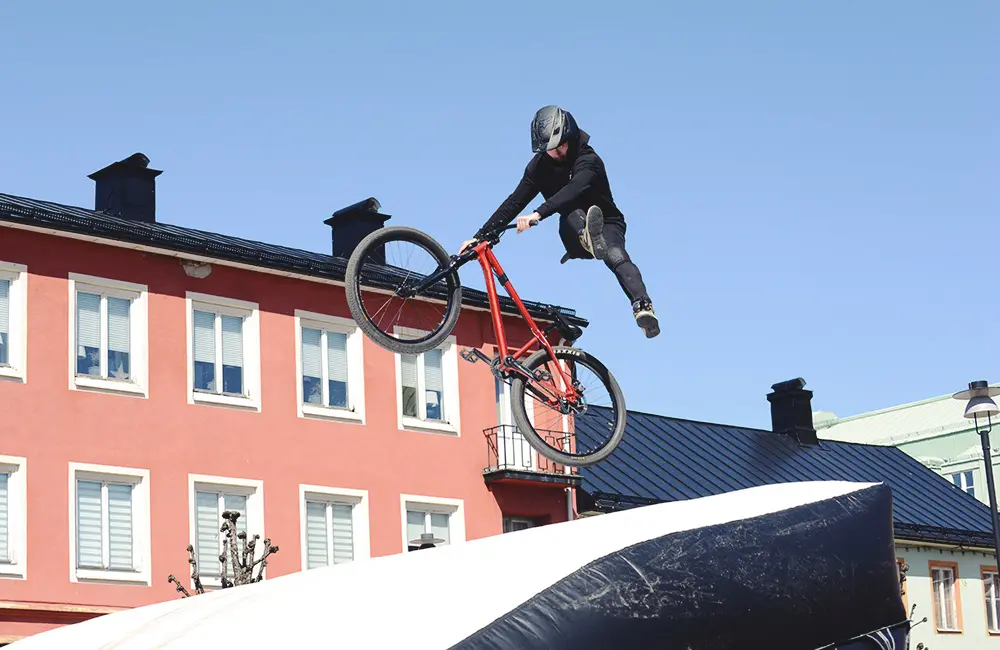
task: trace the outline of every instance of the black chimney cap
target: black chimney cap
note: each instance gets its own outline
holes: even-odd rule
[[[158,170],[149,168],[150,159],[144,154],[139,151],[126,158],[115,162],[103,168],[88,175],[88,178],[96,181],[111,172],[126,168],[132,173],[147,177],[149,179],[153,179],[163,173],[162,170]]]
[[[324,221],[324,224],[332,226],[338,221],[344,218],[353,217],[353,218],[366,216],[377,217],[383,222],[391,217],[390,215],[380,214],[381,204],[374,196],[368,198],[335,211],[332,216]]]

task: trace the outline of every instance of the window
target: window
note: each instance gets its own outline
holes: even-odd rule
[[[951,475],[952,482],[959,488],[973,496],[975,496],[975,490],[973,476],[973,471],[968,471],[956,473]]]
[[[397,399],[401,428],[452,433],[459,433],[459,414],[456,341],[452,335],[439,347],[418,355],[396,354],[398,390]],[[419,330],[397,327],[396,333],[420,334]]]
[[[981,571],[984,590],[984,595],[986,612],[987,628],[990,633],[1000,634],[1000,577],[997,572],[995,567],[983,567]]]
[[[535,527],[535,523],[533,519],[518,517],[503,517],[503,532],[506,533],[522,530],[529,528]]]
[[[419,549],[421,536],[425,534],[432,535],[434,539],[443,540],[439,542],[434,542],[436,547],[465,541],[465,531],[462,500],[408,495],[401,495],[401,501],[403,520],[403,548],[412,551]]]
[[[960,598],[957,583],[957,563],[930,562],[930,566],[932,581],[932,589],[935,625],[939,632],[961,632]]]
[[[256,533],[264,539],[263,522],[263,486],[262,481],[197,475],[190,475],[191,521],[192,540],[199,571],[203,584],[206,588],[221,586],[222,571],[219,556],[225,551],[227,558],[227,577],[232,578],[232,560],[225,546],[226,536],[221,530],[224,520],[222,516],[225,511],[236,511],[240,513],[237,523],[237,533],[245,532],[250,540]],[[241,542],[237,539],[237,550],[241,549]],[[260,557],[261,551],[258,547],[255,557]]]
[[[27,278],[27,268],[23,265],[0,261],[0,378],[12,379],[26,381],[27,294],[26,288]]]
[[[202,294],[187,292],[188,324],[189,403],[209,403],[243,407],[260,410],[259,311],[257,304]]]
[[[4,456],[0,455],[0,578],[26,579],[26,461],[25,457]]]
[[[351,320],[299,310],[295,310],[296,319],[299,415],[364,423],[363,333]]]
[[[70,463],[71,544],[71,581],[119,581],[150,585],[150,531],[148,485],[149,470]]]
[[[71,389],[93,389],[146,396],[147,288],[143,285],[76,274],[69,274],[70,301]]]
[[[300,485],[301,516],[302,564],[304,570],[370,558],[369,537],[368,495],[366,491],[307,485]]]

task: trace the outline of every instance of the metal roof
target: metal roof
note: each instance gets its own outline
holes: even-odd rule
[[[815,420],[818,435],[825,439],[892,445],[923,438],[974,430],[972,423],[963,417],[965,404],[955,400],[949,394],[846,417]]]
[[[0,193],[0,222],[7,222],[167,250],[172,252],[199,256],[343,282],[348,259],[190,228],[161,223],[145,223],[83,208]],[[488,308],[488,298],[486,292],[463,286],[463,304]],[[544,303],[521,299],[533,317],[551,321]],[[589,321],[576,315],[575,310],[552,305],[572,324],[585,327]],[[511,314],[520,314],[510,297],[499,295],[501,311]],[[391,269],[386,266],[386,273],[391,275]]]
[[[789,436],[763,430],[686,420],[629,411],[625,437],[614,453],[602,462],[578,470],[583,479],[581,489],[593,499],[597,510],[608,511],[652,503],[696,498],[773,483],[819,480],[844,480],[885,483],[892,489],[896,537],[904,539],[992,548],[992,528],[989,508],[904,452],[895,447],[822,440],[818,446],[803,446]],[[595,442],[598,418],[586,415],[576,420],[576,433]]]

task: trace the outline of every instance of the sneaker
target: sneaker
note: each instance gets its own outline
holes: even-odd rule
[[[659,334],[658,320],[655,314],[652,303],[648,298],[643,298],[633,303],[633,312],[637,323],[645,332],[647,338],[653,338]]]
[[[581,246],[597,259],[605,259],[607,251],[607,245],[603,235],[604,222],[603,218],[603,214],[599,207],[595,206],[591,206],[587,212],[585,227],[583,232],[580,236]]]

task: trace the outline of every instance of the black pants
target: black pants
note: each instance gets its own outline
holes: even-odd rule
[[[638,268],[631,260],[625,248],[625,239],[626,225],[622,220],[604,223],[603,235],[607,244],[607,254],[604,261],[606,265],[615,275],[624,292],[632,303],[641,299],[648,299],[647,291]],[[586,212],[582,209],[578,209],[560,218],[559,233],[570,259],[593,259],[592,255],[582,247],[579,237],[584,230],[586,222]]]

